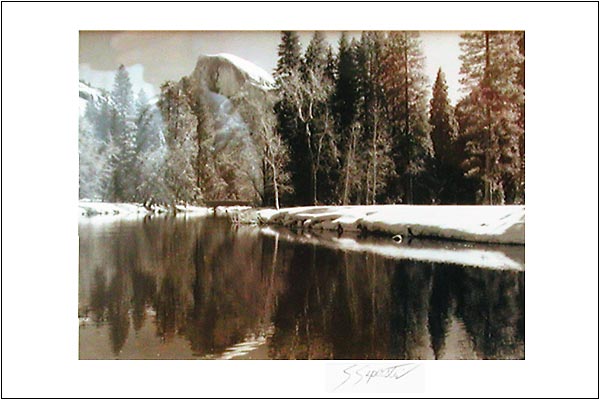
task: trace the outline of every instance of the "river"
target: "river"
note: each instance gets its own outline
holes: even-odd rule
[[[524,246],[515,246],[509,252],[521,253],[523,268],[493,268],[477,265],[481,257],[468,261],[454,257],[462,249],[455,243],[440,242],[435,246],[444,248],[441,258],[414,256],[424,245],[407,241],[396,245],[388,238],[359,238],[345,233],[342,238],[252,226],[233,226],[224,218],[183,216],[179,215],[130,219],[80,218],[79,225],[79,359],[517,359],[524,359],[525,307]],[[395,245],[412,256],[402,258],[393,252],[378,251]]]

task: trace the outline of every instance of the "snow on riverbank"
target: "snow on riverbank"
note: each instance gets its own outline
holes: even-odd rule
[[[270,209],[260,210],[257,213],[259,223],[288,226],[310,230],[327,230],[372,232],[392,235],[400,235],[404,238],[411,237],[423,237],[489,243],[512,244],[525,244],[525,206],[432,206],[410,205],[382,205],[380,206],[321,206],[286,208],[278,211]]]
[[[108,216],[129,217],[144,216],[150,214],[154,214],[172,212],[168,208],[159,206],[153,206],[149,209],[145,208],[142,204],[132,203],[119,203],[99,202],[84,200],[79,200],[79,215],[84,217],[101,216]],[[187,214],[202,215],[208,215],[209,209],[205,207],[188,206],[177,206],[177,212],[183,212]]]

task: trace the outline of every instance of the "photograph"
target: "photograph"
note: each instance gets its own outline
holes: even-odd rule
[[[90,398],[214,398],[247,399],[380,398],[477,399],[598,398],[599,312],[599,40],[599,2],[24,2],[2,1],[1,270],[1,399]]]
[[[525,359],[525,31],[79,31],[79,359],[492,360]]]

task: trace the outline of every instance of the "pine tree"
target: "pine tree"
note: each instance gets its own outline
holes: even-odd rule
[[[382,62],[382,84],[384,89],[386,101],[386,110],[394,142],[394,161],[399,179],[392,189],[394,197],[401,197],[406,203],[423,202],[427,198],[426,189],[418,179],[425,173],[427,161],[432,152],[432,147],[427,119],[427,78],[424,72],[424,58],[418,32],[404,32],[389,32]],[[420,195],[415,198],[415,186],[420,187]]]
[[[127,70],[122,64],[117,71],[110,96],[111,100],[111,122],[109,130],[112,141],[115,144],[117,151],[112,159],[113,167],[112,194],[112,200],[121,201],[132,201],[135,195],[136,157],[135,158],[136,149],[135,134],[136,128],[133,119],[133,94],[132,87]]]
[[[432,98],[430,102],[430,115],[429,122],[432,128],[431,135],[434,151],[432,182],[433,199],[437,202],[447,203],[455,200],[453,191],[455,186],[453,180],[456,174],[455,170],[457,166],[453,164],[458,128],[454,115],[453,109],[449,101],[445,76],[441,68],[439,68],[432,92]]]
[[[519,125],[519,107],[523,100],[523,88],[518,83],[517,76],[522,59],[518,45],[518,37],[512,32],[470,32],[462,35],[461,50],[461,72],[463,76],[461,81],[470,98],[468,112],[474,117],[471,124],[461,127],[461,133],[467,137],[467,151],[469,156],[465,163],[468,175],[478,178],[484,184],[481,196],[483,204],[502,204],[505,200],[504,182],[518,176],[521,162],[519,158],[519,137],[523,135],[522,129]]]
[[[106,199],[108,186],[113,174],[110,158],[114,151],[114,146],[110,143],[105,143],[96,137],[90,124],[86,118],[80,118],[79,123],[79,198],[85,198],[95,200],[102,200]]]
[[[300,42],[296,32],[284,31],[281,35],[281,41],[278,48],[278,59],[275,73],[278,95],[278,100],[274,106],[277,119],[277,131],[290,150],[290,168],[292,184],[296,197],[289,202],[297,204],[310,204],[309,192],[305,189],[310,186],[310,178],[309,165],[306,159],[306,143],[303,139],[302,128],[297,109],[293,103],[291,95],[284,88],[290,88],[289,81],[298,82],[300,78],[302,61]]]
[[[292,72],[300,69],[302,63],[301,48],[298,33],[291,31],[283,31],[281,34],[281,41],[278,47],[278,59],[275,73],[277,77],[282,78],[286,76]]]
[[[330,46],[326,43],[324,34],[320,31],[315,31],[305,51],[304,60],[301,65],[301,69],[305,78],[310,71],[316,72],[315,71],[323,72],[327,67]]]
[[[358,88],[357,79],[357,66],[356,55],[353,49],[354,46],[349,42],[346,33],[342,32],[338,45],[337,68],[337,78],[335,82],[334,107],[334,111],[336,116],[338,130],[344,135],[350,128],[355,121],[357,113]],[[347,141],[345,137],[340,144],[344,146]]]
[[[443,163],[447,163],[447,156],[452,152],[451,145],[452,141],[456,138],[457,132],[457,126],[453,114],[453,110],[448,97],[446,80],[443,71],[439,68],[432,91],[432,98],[430,102],[430,115],[429,122],[431,126],[431,137],[436,159]]]
[[[359,93],[358,82],[358,67],[356,49],[357,45],[355,41],[349,42],[346,33],[342,32],[338,45],[337,70],[333,103],[333,107],[336,123],[336,129],[339,135],[338,146],[338,154],[342,156],[340,163],[343,167],[339,189],[341,196],[340,200],[342,204],[348,204],[352,193],[356,191],[356,184],[360,182],[360,177],[355,176],[354,179],[350,179],[351,174],[360,171],[357,160],[358,144],[361,133],[361,127],[357,120],[359,107],[358,102]],[[351,182],[354,187],[350,187]]]
[[[162,121],[160,112],[156,106],[150,103],[146,93],[141,89],[137,96],[135,110],[136,140],[136,154],[140,155],[150,150],[160,146],[164,139],[162,135]]]

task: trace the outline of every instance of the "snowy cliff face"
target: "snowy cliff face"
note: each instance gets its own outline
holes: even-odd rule
[[[240,94],[243,89],[251,88],[259,92],[257,98],[263,98],[267,92],[274,89],[275,83],[273,77],[267,72],[250,62],[234,55],[222,53],[215,55],[204,55],[199,57],[195,68],[190,77],[192,81],[204,83],[209,92],[208,100],[215,124],[216,133],[215,140],[215,150],[219,151],[230,143],[241,144],[249,151],[250,133],[248,126],[238,111],[235,102],[231,100]]]
[[[195,69],[192,75],[192,78],[205,81],[210,91],[230,98],[236,95],[244,85],[249,84],[261,90],[268,91],[274,87],[274,80],[272,76],[261,68],[250,62],[234,55],[222,53],[223,54],[200,56]]]
[[[79,84],[79,115],[84,117],[87,105],[90,101],[98,101],[101,99],[106,99],[102,92],[98,89],[92,87],[85,83],[80,81]]]

